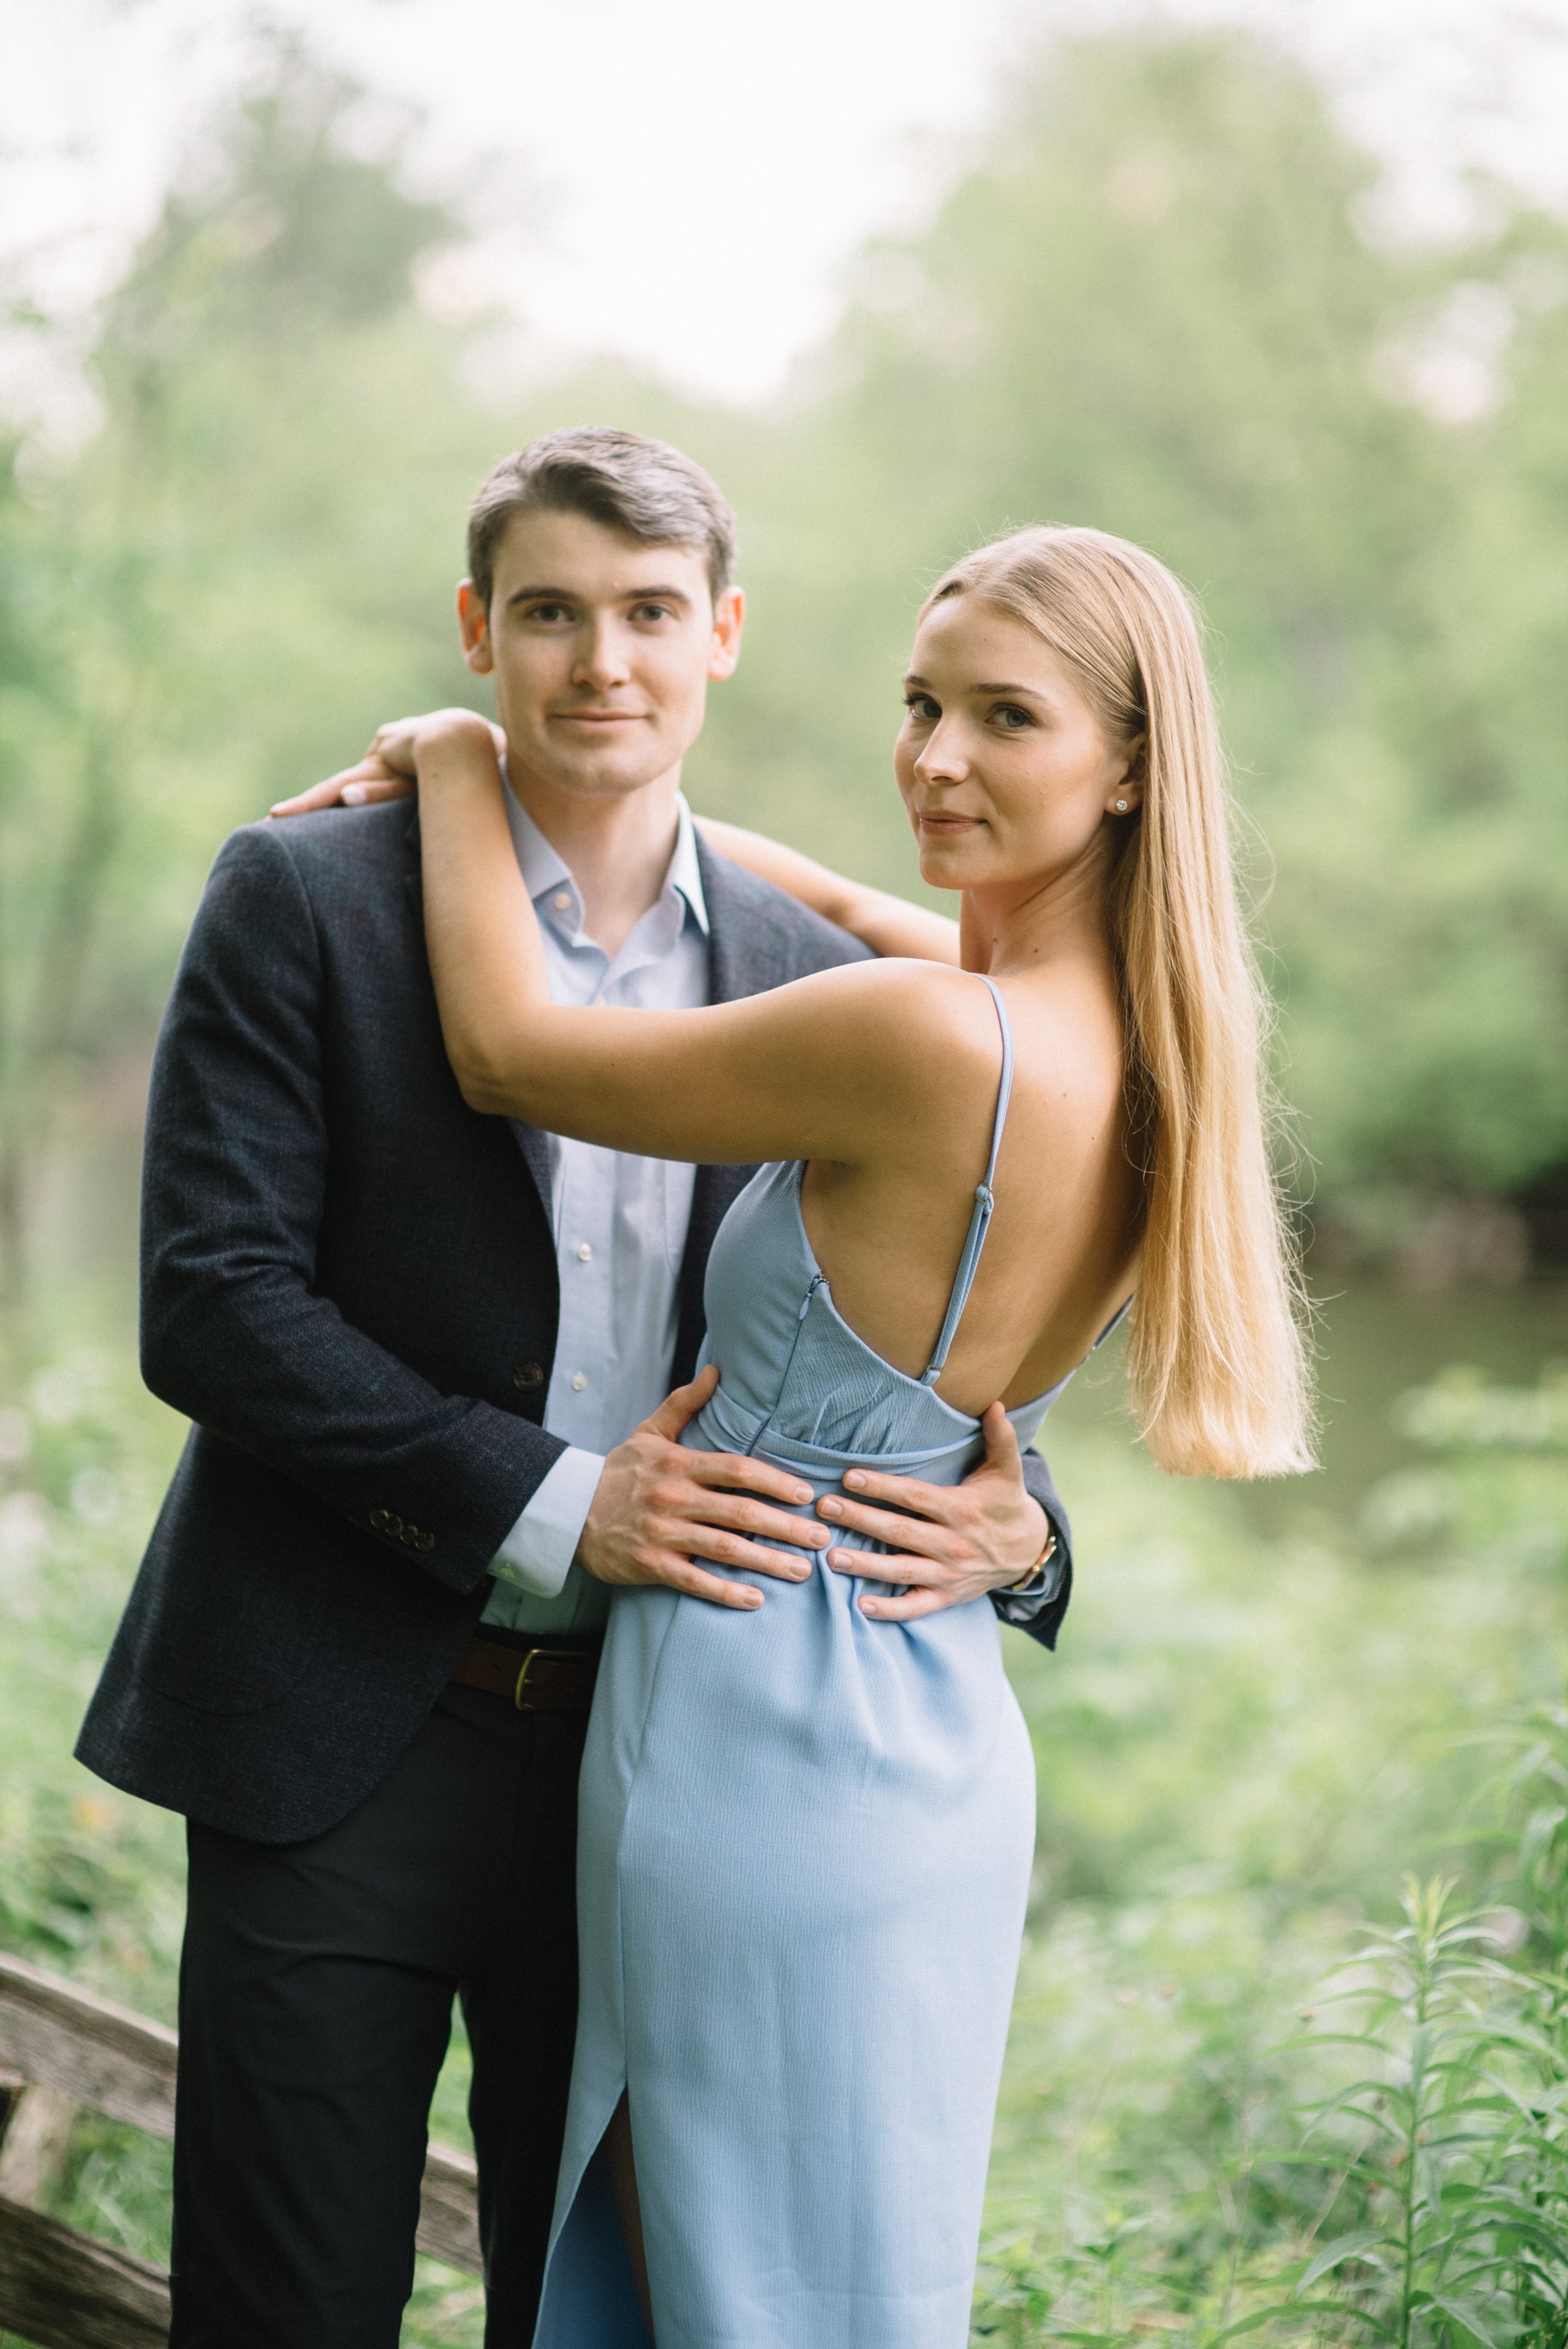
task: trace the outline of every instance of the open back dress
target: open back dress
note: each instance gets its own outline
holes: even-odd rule
[[[583,1763],[579,1837],[581,2005],[565,2155],[535,2349],[645,2349],[648,2340],[612,2199],[602,2139],[623,2091],[628,2092],[658,2349],[965,2349],[994,2107],[1022,1937],[1034,1839],[1034,1776],[1028,1735],[1002,1666],[998,1619],[984,1599],[905,1623],[868,1619],[857,1603],[867,1587],[816,1556],[809,1581],[764,1584],[765,1604],[746,1614],[653,1587],[616,1591]],[[839,1317],[801,1218],[799,1163],[763,1167],[731,1207],[715,1239],[706,1281],[707,1348],[722,1381],[686,1440],[767,1460],[826,1495],[856,1464],[949,1485],[963,1478],[983,1450],[978,1422],[935,1393],[984,1242],[1012,1079],[1012,1040],[1001,992],[989,981],[1002,1030],[1002,1068],[991,1152],[934,1359],[919,1380],[888,1365]],[[1024,1444],[1065,1382],[1008,1414]],[[882,1547],[843,1533],[836,1547]]]

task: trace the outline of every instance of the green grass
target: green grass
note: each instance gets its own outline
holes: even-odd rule
[[[1432,1388],[1387,1439],[1394,1465],[1345,1513],[1305,1498],[1268,1530],[1242,1495],[1159,1479],[1099,1403],[1053,1429],[1053,1460],[1075,1503],[1081,1583],[1060,1657],[1010,1639],[1009,1661],[1040,1761],[1040,1857],[992,2164],[976,2338],[998,2344],[1280,2341],[1563,2349],[1568,1926],[1568,1734],[1559,1715],[1568,1638],[1568,1410],[1550,1381],[1530,1400],[1455,1378]],[[0,1419],[9,1487],[0,1511],[0,1942],[151,2014],[170,2015],[181,1909],[178,1825],[100,1786],[67,1756],[178,1432],[96,1358],[78,1358],[35,1381],[25,1419]],[[152,2257],[167,2251],[167,2150],[84,2116],[53,2199],[62,2216]],[[404,2341],[466,2349],[481,2338],[473,2282],[423,2262]],[[438,2096],[434,2133],[461,2144],[467,2054],[459,2031]]]

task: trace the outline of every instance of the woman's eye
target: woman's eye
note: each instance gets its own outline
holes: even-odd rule
[[[1021,730],[1033,723],[1031,714],[1017,705],[999,705],[992,714],[1005,730]]]
[[[909,716],[919,723],[930,724],[935,722],[940,715],[938,707],[930,696],[919,694],[908,694],[905,698],[905,705]]]

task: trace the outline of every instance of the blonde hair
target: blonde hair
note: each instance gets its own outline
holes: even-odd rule
[[[1137,746],[1142,806],[1115,822],[1120,837],[1109,886],[1109,927],[1126,1007],[1128,1130],[1145,1188],[1146,1214],[1128,1361],[1132,1399],[1151,1454],[1168,1471],[1232,1477],[1302,1472],[1314,1465],[1301,1282],[1271,1162],[1272,1097],[1264,1060],[1268,1005],[1240,911],[1231,843],[1232,812],[1196,614],[1185,590],[1159,561],[1134,544],[1093,529],[1050,526],[1023,529],[965,557],[937,584],[921,614],[951,596],[976,595],[1026,623],[1068,663],[1113,741]]]

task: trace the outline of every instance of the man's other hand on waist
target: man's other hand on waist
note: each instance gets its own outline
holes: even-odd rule
[[[828,1527],[787,1512],[810,1504],[813,1489],[801,1479],[752,1457],[689,1448],[677,1440],[718,1387],[718,1372],[711,1364],[693,1382],[677,1390],[627,1440],[608,1454],[578,1542],[577,1562],[598,1580],[614,1587],[660,1585],[732,1609],[753,1610],[764,1602],[755,1586],[706,1571],[698,1560],[789,1581],[805,1580],[813,1568],[798,1552],[820,1550],[833,1538]]]

